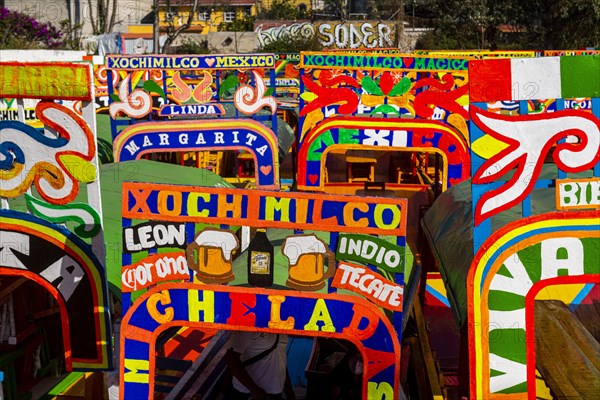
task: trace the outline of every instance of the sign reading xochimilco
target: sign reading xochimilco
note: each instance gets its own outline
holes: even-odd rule
[[[124,244],[128,251],[123,253],[123,309],[125,314],[122,322],[121,398],[154,398],[154,341],[163,330],[172,325],[277,333],[346,339],[354,344],[363,357],[362,398],[384,400],[396,398],[399,389],[398,384],[404,279],[404,252],[407,203],[405,199],[380,198],[168,185],[145,183],[123,183],[122,208]],[[244,253],[240,254],[240,242],[236,229],[243,225],[258,229]],[[287,230],[285,240],[278,245],[271,242],[264,230]],[[355,292],[358,296],[337,294],[337,287]],[[146,291],[131,304],[131,291]],[[380,275],[368,264],[380,266],[387,277]],[[185,252],[172,252],[170,248],[180,248],[185,237]],[[132,262],[131,251],[142,256],[137,262]],[[386,242],[379,237],[394,238],[395,244]],[[151,254],[153,242],[158,248],[158,254]],[[391,318],[387,317],[382,308],[392,310]],[[239,274],[240,263],[247,274]],[[350,265],[346,258],[358,262]],[[132,225],[133,220],[145,222]]]

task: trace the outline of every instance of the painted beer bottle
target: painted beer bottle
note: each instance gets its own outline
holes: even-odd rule
[[[266,234],[266,230],[258,229],[253,239],[250,243],[248,249],[248,281],[251,286],[264,287],[269,287],[273,285],[273,279],[274,273],[273,269],[274,265],[274,252],[272,244],[269,241]]]

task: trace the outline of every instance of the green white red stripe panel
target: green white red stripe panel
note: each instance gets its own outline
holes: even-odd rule
[[[470,102],[488,102],[514,100],[541,100],[557,98],[567,98],[600,97],[600,54],[589,56],[577,56],[505,59],[490,59],[469,61]]]

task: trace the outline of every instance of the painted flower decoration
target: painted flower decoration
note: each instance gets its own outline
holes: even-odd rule
[[[411,80],[407,77],[392,76],[389,72],[384,72],[381,76],[378,81],[374,81],[370,76],[366,75],[362,78],[361,83],[362,87],[365,92],[361,97],[361,102],[365,105],[371,107],[375,107],[371,114],[375,114],[379,113],[386,114],[399,114],[399,112],[392,104],[402,108],[410,108],[409,95],[408,93],[411,86]]]

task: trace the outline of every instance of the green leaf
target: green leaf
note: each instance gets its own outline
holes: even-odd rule
[[[219,97],[222,98],[225,92],[227,92],[229,89],[234,88],[239,84],[239,81],[237,75],[230,75],[222,82],[219,91]]]
[[[403,77],[392,89],[388,95],[389,96],[398,96],[402,95],[407,92],[408,92],[411,86],[411,82],[409,78],[405,77]]]
[[[151,80],[148,80],[143,83],[143,89],[151,93],[156,93],[162,97],[163,99],[168,100],[164,91],[155,81]]]
[[[274,93],[274,89],[272,87],[270,88],[266,91],[264,95],[265,97],[270,96]]]
[[[377,84],[372,78],[368,76],[364,76],[362,80],[361,81],[362,86],[365,91],[370,94],[373,95],[383,96],[383,93]]]
[[[110,98],[111,98],[113,102],[121,102],[120,98],[119,97],[116,93],[112,93],[111,95],[110,93]]]
[[[399,116],[399,112],[393,106],[386,104],[378,106],[370,113],[370,115],[374,115],[380,113],[388,115],[389,114],[395,114]]]

